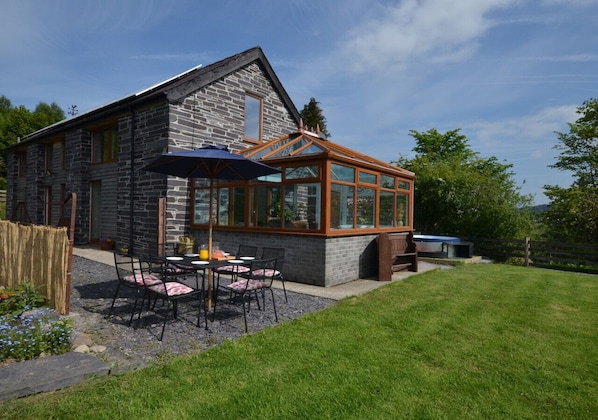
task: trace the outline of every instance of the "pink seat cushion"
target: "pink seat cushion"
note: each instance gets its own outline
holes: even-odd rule
[[[258,290],[263,288],[267,286],[265,282],[256,280],[239,280],[225,287],[232,289],[238,292]]]
[[[161,280],[155,276],[150,274],[136,274],[134,275],[129,275],[124,277],[124,280],[130,283],[134,284],[138,286],[150,286],[155,285],[161,283]]]
[[[167,283],[158,284],[154,285],[149,288],[152,291],[162,295],[171,296],[176,296],[185,294],[190,293],[194,291],[194,289],[182,283],[176,282],[165,282]]]
[[[228,274],[226,273],[245,273],[249,272],[249,268],[245,266],[239,265],[228,265],[220,267],[219,267],[215,269],[216,272]]]

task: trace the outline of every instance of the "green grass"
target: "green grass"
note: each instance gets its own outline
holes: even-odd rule
[[[598,276],[502,265],[474,264],[447,270],[429,272],[387,285],[364,296],[345,299],[330,309],[292,321],[196,355],[174,358],[164,357],[159,363],[140,371],[94,379],[66,390],[0,403],[0,413],[9,418],[151,418],[155,419],[324,418],[354,419],[417,418],[522,418],[585,419],[596,418],[598,405]]]

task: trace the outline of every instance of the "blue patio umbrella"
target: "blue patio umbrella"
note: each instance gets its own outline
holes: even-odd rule
[[[212,217],[213,183],[214,179],[233,180],[247,180],[282,172],[278,169],[271,167],[255,160],[248,159],[240,155],[231,153],[226,146],[218,146],[210,145],[193,150],[164,153],[157,160],[142,168],[145,170],[185,178],[206,178],[210,180],[210,189],[208,225],[209,229],[208,246],[210,257],[212,254]]]

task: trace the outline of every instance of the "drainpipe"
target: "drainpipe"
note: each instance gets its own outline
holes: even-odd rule
[[[134,217],[134,208],[135,180],[135,145],[136,117],[134,110],[131,107],[130,111],[131,115],[131,136],[130,159],[130,200],[129,243],[129,251],[132,255],[134,251],[133,235]]]

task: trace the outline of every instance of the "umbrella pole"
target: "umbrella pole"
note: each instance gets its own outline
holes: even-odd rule
[[[213,186],[213,179],[211,176],[210,181],[209,208],[209,223],[208,221],[209,228],[208,247],[208,251],[209,259],[212,259],[212,218]],[[212,311],[212,299],[213,277],[212,270],[208,268],[208,311]]]

